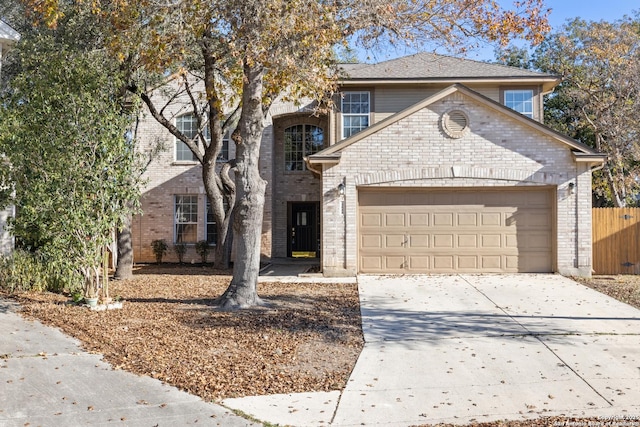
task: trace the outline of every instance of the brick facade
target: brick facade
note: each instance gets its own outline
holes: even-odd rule
[[[267,182],[261,252],[264,259],[291,256],[291,208],[297,203],[316,203],[319,208],[321,265],[325,276],[353,275],[358,272],[357,198],[359,189],[370,187],[467,188],[538,186],[550,189],[556,197],[553,209],[554,271],[569,275],[590,275],[591,268],[591,163],[578,163],[573,152],[582,149],[543,130],[497,106],[499,99],[473,95],[470,90],[443,90],[447,95],[403,115],[391,110],[392,88],[384,86],[385,103],[372,98],[371,121],[379,115],[391,123],[378,126],[372,122],[371,132],[361,131],[366,135],[340,149],[341,157],[337,164],[315,164],[318,173],[285,170],[284,130],[294,125],[312,125],[323,129],[329,151],[342,145],[338,137],[341,120],[339,112],[319,117],[312,114],[311,104],[302,107],[287,103],[275,103],[266,121],[260,153],[260,173]],[[147,150],[160,142],[165,148],[144,174],[149,179],[142,198],[143,214],[135,217],[133,224],[134,256],[136,262],[154,262],[151,242],[155,239],[165,239],[170,247],[165,260],[178,261],[171,247],[174,241],[174,196],[195,194],[198,198],[198,240],[205,238],[205,194],[199,165],[194,162],[174,162],[175,139],[151,117],[143,116],[139,138],[143,143],[142,150]],[[454,110],[462,111],[469,121],[468,130],[460,137],[448,135],[443,128],[443,114]],[[189,246],[185,262],[200,261],[194,249]],[[178,117],[183,107],[178,100],[168,113]],[[497,83],[494,89],[482,86],[485,93],[499,93]],[[437,96],[425,88],[419,89],[429,96]],[[407,93],[407,88],[400,88],[398,93]],[[234,147],[230,147],[230,158],[234,156]]]
[[[141,118],[139,129],[140,151],[149,152],[159,143],[162,149],[150,164],[144,175],[146,182],[141,200],[142,214],[134,216],[132,227],[135,262],[156,262],[150,242],[157,239],[164,239],[170,247],[162,261],[177,262],[178,258],[174,252],[174,196],[179,195],[198,195],[198,241],[206,237],[206,196],[202,178],[202,169],[198,162],[175,162],[175,138],[147,112]],[[273,257],[287,257],[287,203],[302,201],[320,201],[320,179],[307,171],[285,173],[282,133],[286,127],[299,124],[311,124],[326,128],[326,121],[313,116],[309,108],[286,103],[278,103],[266,121],[260,151],[260,174],[267,182],[262,230],[261,255],[264,261]],[[187,252],[183,260],[188,263],[201,261],[193,245],[187,245]],[[165,113],[177,117],[184,113],[184,106],[179,99]],[[235,147],[230,142],[229,157],[235,157]]]
[[[198,162],[175,160],[176,139],[145,110],[140,119],[138,130],[139,152],[150,153],[157,147],[162,147],[149,164],[144,174],[145,185],[142,191],[141,205],[142,213],[133,217],[132,236],[135,262],[155,262],[155,257],[151,245],[152,240],[164,239],[169,247],[162,261],[177,262],[178,258],[174,251],[175,233],[174,211],[175,195],[190,195],[197,196],[198,203],[197,216],[197,240],[204,240],[206,236],[206,203],[207,199],[202,177],[202,168]],[[176,118],[190,111],[188,100],[179,97],[165,109],[165,116]],[[188,263],[193,262],[201,262],[193,244],[188,244],[184,261]],[[164,100],[162,92],[151,98],[160,105]],[[235,145],[230,141],[229,148],[229,158],[235,157]],[[269,243],[269,239],[264,239],[266,248]],[[261,170],[268,170],[268,167],[261,167]],[[224,162],[218,162],[219,168]]]
[[[273,210],[272,226],[273,246],[273,257],[285,257],[289,256],[288,240],[289,209],[291,203],[300,202],[321,202],[321,182],[319,176],[314,176],[311,171],[306,170],[300,171],[288,171],[285,167],[284,132],[288,127],[298,125],[311,125],[321,127],[326,133],[327,125],[326,119],[311,116],[307,113],[288,115],[274,119],[274,134],[273,153],[274,157],[273,168],[274,173],[272,182]]]
[[[554,237],[556,257],[555,270],[566,275],[591,275],[591,171],[586,165],[576,163],[570,147],[526,125],[459,93],[455,93],[390,125],[341,150],[342,156],[339,163],[323,170],[323,272],[330,276],[353,275],[358,271],[357,256],[357,203],[358,189],[366,187],[481,188],[492,187],[544,186],[554,188],[556,196]],[[470,132],[461,138],[451,138],[444,133],[439,125],[442,114],[452,109],[462,109],[469,118]],[[343,181],[345,185],[344,197],[336,190]]]

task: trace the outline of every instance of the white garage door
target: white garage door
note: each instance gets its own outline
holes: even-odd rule
[[[552,190],[547,188],[541,189],[504,188],[499,190],[469,189],[426,190],[397,189],[359,189],[358,231],[359,269],[362,273],[538,272],[551,272],[553,267],[552,212]]]

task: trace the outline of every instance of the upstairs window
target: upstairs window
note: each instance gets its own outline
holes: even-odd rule
[[[229,132],[226,132],[223,137],[222,145],[221,150],[218,156],[217,160],[220,161],[227,161],[229,158],[229,142],[230,138],[229,136]]]
[[[534,113],[533,90],[527,89],[521,89],[517,90],[504,90],[504,105],[530,118],[534,119]]]
[[[342,137],[347,138],[369,126],[370,104],[370,93],[365,91],[358,92],[343,92],[341,107],[342,117]]]
[[[180,132],[184,134],[187,138],[192,139],[196,137],[198,132],[198,127],[197,120],[194,114],[187,114],[176,118],[176,126]],[[176,138],[176,161],[185,161],[189,162],[194,161],[198,161],[196,157],[186,144]],[[221,150],[217,160],[220,161],[226,161],[229,157],[229,135],[227,132],[223,137]],[[207,142],[210,142],[210,134],[208,126],[205,126],[204,130],[204,136]]]
[[[188,138],[192,139],[197,135],[198,129],[197,121],[195,115],[191,114],[187,114],[176,118],[176,126],[178,130]],[[196,157],[186,144],[176,138],[176,161],[197,161]]]
[[[305,124],[288,127],[284,131],[285,171],[302,171],[307,169],[304,161],[304,157],[315,153],[321,150],[324,144],[324,136],[323,129],[317,126]]]

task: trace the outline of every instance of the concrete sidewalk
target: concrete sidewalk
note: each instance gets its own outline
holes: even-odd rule
[[[46,327],[39,323],[27,321],[15,313],[17,305],[9,301],[0,299],[0,426],[5,427],[41,426],[54,427],[118,425],[130,427],[175,426],[254,426],[259,425],[237,416],[220,406],[204,402],[199,398],[163,384],[158,380],[139,376],[123,371],[112,370],[111,366],[101,360],[101,356],[83,351],[76,340],[66,336],[54,328]]]
[[[505,419],[524,419],[544,416],[627,417],[627,421],[640,423],[640,311],[558,275],[465,275],[461,276],[359,276],[364,335],[366,344],[344,391],[311,395],[279,395],[225,400],[224,404],[251,414],[264,421],[299,426],[331,425],[336,426],[404,426],[443,422],[459,424]]]

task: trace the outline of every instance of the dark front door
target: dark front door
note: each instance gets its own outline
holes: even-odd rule
[[[307,202],[305,203],[290,203],[289,208],[289,243],[288,248],[290,257],[309,257],[313,258],[319,256],[319,203],[315,202]]]

